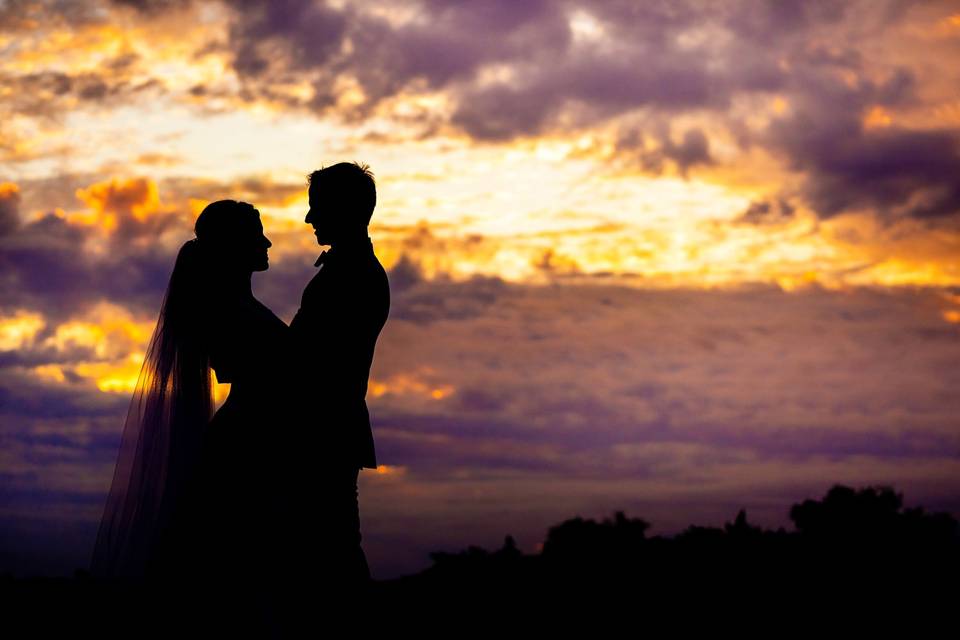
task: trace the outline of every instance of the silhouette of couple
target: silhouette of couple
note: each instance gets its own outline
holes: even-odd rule
[[[319,270],[303,291],[300,308],[289,327],[251,294],[251,273],[268,269],[268,241],[255,208],[247,203],[224,199],[207,206],[195,222],[195,238],[185,243],[179,252],[125,423],[115,473],[98,534],[91,569],[93,576],[157,584],[194,595],[197,610],[217,611],[242,627],[256,615],[291,618],[293,625],[307,624],[313,608],[339,595],[355,594],[370,582],[370,574],[361,545],[357,485],[359,469],[378,466],[365,397],[376,341],[387,319],[390,301],[387,275],[374,253],[367,229],[376,201],[375,182],[366,165],[339,163],[310,174],[306,222],[313,227],[318,244],[331,246],[315,263]],[[211,368],[219,382],[231,383],[229,396],[213,417]]]

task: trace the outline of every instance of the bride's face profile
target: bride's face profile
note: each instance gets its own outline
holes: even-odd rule
[[[248,264],[251,271],[266,271],[269,267],[268,249],[273,245],[265,235],[258,211],[254,209],[255,215],[244,251],[249,260]]]
[[[220,201],[208,206],[197,220],[196,230],[198,239],[207,249],[217,272],[248,273],[267,270],[269,266],[268,249],[273,245],[265,235],[258,210],[248,203],[228,201]]]

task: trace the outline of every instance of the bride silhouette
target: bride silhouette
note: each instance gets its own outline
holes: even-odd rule
[[[277,465],[270,425],[278,423],[277,399],[282,390],[288,327],[251,294],[251,273],[267,270],[269,241],[264,234],[258,211],[248,203],[222,199],[205,207],[195,223],[195,238],[185,243],[179,252],[126,418],[116,468],[96,540],[91,566],[92,576],[143,584],[176,586],[167,593],[196,587],[200,598],[220,598],[235,614],[254,611],[243,606],[244,598],[263,598],[267,580],[275,547],[267,536],[277,514],[271,496]],[[212,368],[219,382],[231,382],[229,396],[213,417]]]

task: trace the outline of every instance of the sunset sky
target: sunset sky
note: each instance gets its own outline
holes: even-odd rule
[[[425,568],[429,551],[499,546],[509,532],[524,552],[535,553],[549,526],[574,515],[601,518],[619,509],[652,522],[651,534],[672,535],[690,524],[721,525],[743,507],[755,524],[789,527],[789,504],[824,495],[833,483],[894,485],[912,506],[960,512],[960,1],[689,2],[482,0],[28,2],[0,0],[0,527],[0,570],[67,572],[88,562],[131,393],[177,251],[206,203],[227,197],[254,203],[272,242],[270,270],[253,277],[256,296],[289,323],[320,248],[305,223],[307,173],[342,160],[370,163],[379,193],[369,235],[390,279],[393,305],[375,355],[368,396],[380,468],[360,473],[362,535],[374,578],[387,578]]]

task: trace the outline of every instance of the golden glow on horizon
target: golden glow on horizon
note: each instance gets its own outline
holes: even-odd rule
[[[955,266],[951,269],[949,265],[927,262],[920,262],[912,263],[897,259],[889,259],[864,271],[862,279],[855,276],[850,277],[851,284],[878,284],[890,286],[899,286],[917,284],[921,284],[925,286],[949,286],[957,284],[957,275]]]
[[[100,391],[119,393],[132,393],[136,387],[144,357],[143,353],[133,353],[118,362],[79,363],[74,368],[75,373],[84,378],[92,379]]]
[[[134,352],[122,358],[109,361],[100,361],[80,362],[72,365],[49,364],[32,367],[33,374],[46,381],[62,384],[68,384],[68,372],[70,377],[90,380],[101,392],[129,394],[136,390],[144,359],[144,352]],[[214,373],[212,388],[215,409],[220,407],[229,395],[231,383],[217,383]]]
[[[407,471],[407,467],[402,465],[391,465],[381,464],[376,467],[375,472],[379,475],[404,475]]]
[[[882,106],[874,106],[869,110],[864,119],[864,127],[867,129],[881,128],[890,126],[892,124],[893,120],[890,114]]]
[[[380,380],[370,379],[368,385],[368,393],[375,398],[386,394],[409,395],[417,395],[439,400],[451,395],[455,390],[452,385],[432,385],[420,379],[416,374],[400,374],[391,377],[386,380]]]
[[[93,307],[82,320],[71,320],[58,326],[51,337],[46,340],[45,344],[61,352],[66,352],[76,347],[91,349],[97,358],[105,358],[116,357],[120,354],[126,355],[132,353],[128,349],[135,347],[134,351],[143,351],[154,327],[154,322],[136,322],[126,309],[113,304],[102,302]]]
[[[133,353],[120,360],[109,362],[81,362],[74,365],[67,365],[51,364],[32,367],[33,374],[46,381],[62,384],[68,384],[68,372],[71,378],[79,378],[90,380],[101,392],[130,394],[135,390],[144,358],[143,353]]]
[[[14,351],[27,346],[32,343],[37,335],[46,325],[44,318],[41,314],[23,310],[18,310],[11,316],[0,317],[0,351]]]
[[[17,184],[10,182],[0,182],[0,200],[4,200],[10,198],[18,197],[20,192],[19,187]]]
[[[956,265],[929,257],[931,247],[895,257],[843,276],[844,271],[863,262],[865,245],[837,243],[834,228],[859,229],[860,236],[880,233],[880,226],[864,217],[844,216],[819,223],[813,213],[799,209],[792,217],[761,225],[730,224],[750,201],[712,185],[676,179],[646,179],[642,184],[602,176],[596,184],[596,196],[609,198],[612,204],[595,204],[607,222],[598,225],[591,214],[564,211],[545,219],[511,216],[499,220],[475,218],[469,225],[450,231],[421,219],[415,233],[408,224],[401,233],[392,232],[393,225],[375,222],[370,230],[383,265],[390,268],[405,254],[415,260],[425,278],[448,277],[459,279],[491,274],[509,280],[539,283],[552,281],[559,276],[580,276],[598,272],[640,277],[647,286],[732,286],[744,280],[776,282],[788,290],[817,279],[824,284],[956,284],[960,279]],[[73,224],[95,226],[109,236],[125,218],[140,225],[153,215],[175,213],[177,207],[163,204],[156,181],[141,177],[109,179],[75,191],[87,208],[59,214]],[[313,237],[304,230],[305,193],[294,190],[279,196],[278,205],[263,207],[262,220],[274,243],[271,256],[304,258],[318,251]],[[629,200],[638,200],[648,214],[637,220],[623,214]],[[654,207],[670,203],[691,213],[685,217],[660,215]],[[534,157],[551,146],[521,146],[509,152]],[[207,204],[207,200],[191,198],[186,201],[192,218]],[[949,237],[940,236],[945,244],[932,255],[949,255]],[[896,256],[893,246],[886,246],[883,253]],[[404,208],[396,202],[387,216]],[[190,237],[185,218],[183,237]],[[91,247],[103,252],[105,245]]]

